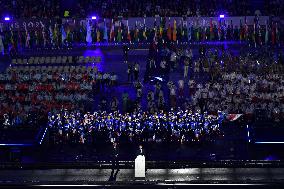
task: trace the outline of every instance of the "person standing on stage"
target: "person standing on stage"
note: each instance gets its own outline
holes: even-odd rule
[[[115,169],[119,170],[119,164],[118,159],[119,151],[118,146],[116,142],[113,143],[112,154],[112,167],[113,171]]]
[[[139,148],[136,153],[136,156],[141,155],[145,156],[145,150],[144,150],[142,145],[140,143]]]

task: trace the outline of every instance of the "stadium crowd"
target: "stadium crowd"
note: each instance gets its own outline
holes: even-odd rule
[[[284,100],[283,77],[283,53],[280,52],[274,53],[268,49],[256,50],[251,50],[244,48],[242,52],[238,56],[234,55],[232,51],[221,48],[210,48],[206,50],[200,50],[200,56],[194,60],[191,49],[174,49],[169,50],[166,56],[161,60],[161,64],[156,64],[155,58],[151,59],[148,64],[147,77],[149,73],[155,75],[164,75],[166,69],[168,74],[175,69],[180,69],[183,67],[184,77],[176,82],[170,80],[166,86],[170,107],[181,106],[186,99],[187,106],[193,109],[205,107],[206,110],[212,114],[216,114],[218,110],[228,113],[243,114],[251,120],[256,110],[261,110],[265,111],[269,118],[273,120],[283,120],[284,114],[283,104]],[[165,96],[161,88],[159,81],[155,86],[155,90],[149,93],[149,101],[156,101],[156,107],[162,107],[165,101]],[[136,87],[138,97],[140,98],[141,94],[141,87]],[[200,99],[205,99],[204,105],[200,105]]]
[[[99,110],[93,113],[89,112],[85,114],[78,111],[64,111],[50,112],[49,117],[49,125],[54,131],[54,143],[85,143],[83,142],[92,143],[99,139],[101,141],[122,142],[119,140],[137,142],[153,141],[174,142],[184,142],[204,140],[214,140],[217,136],[222,137],[222,133],[219,127],[228,114],[239,114],[243,116],[246,121],[252,121],[257,110],[265,111],[269,119],[277,122],[284,119],[284,82],[283,73],[284,69],[283,64],[283,55],[273,55],[265,54],[270,51],[265,50],[258,52],[246,51],[239,56],[234,56],[232,52],[217,48],[205,50],[204,56],[202,50],[199,57],[193,60],[193,55],[189,56],[178,52],[178,56],[186,56],[182,58],[179,57],[179,62],[175,62],[171,60],[171,55],[165,57],[166,66],[173,67],[169,64],[176,64],[177,67],[188,66],[188,74],[184,74],[184,78],[176,82],[170,81],[165,85],[158,81],[154,85],[154,90],[150,89],[146,89],[145,84],[137,79],[133,82],[133,86],[136,90],[136,98],[132,101],[126,91],[122,94],[123,113],[119,113],[118,104],[120,101],[116,98],[111,100],[109,104],[103,99]],[[163,69],[161,65],[152,66],[151,73],[159,73]],[[208,79],[200,82],[198,78],[202,75],[207,75]],[[186,62],[192,62],[187,65],[182,64],[182,60]],[[146,99],[146,106],[143,106],[143,99]],[[183,52],[191,52],[190,48]],[[131,102],[135,103],[131,107]]]
[[[91,108],[93,100],[93,95],[97,92],[95,91],[105,90],[106,86],[114,86],[116,82],[111,74],[112,73],[102,73],[95,67],[75,66],[47,66],[16,66],[14,67],[10,67],[4,72],[0,74],[0,115],[5,117],[5,119],[11,117],[3,124],[6,126],[12,125],[16,126],[25,124],[24,117],[29,114],[35,114],[43,116],[54,109],[60,109],[63,107],[70,109],[82,108],[82,111],[86,111]],[[17,118],[19,122],[12,121]]]
[[[133,0],[126,1],[120,0],[92,0],[76,1],[72,0],[67,2],[60,0],[40,0],[41,3],[35,0],[13,0],[9,1],[1,1],[2,5],[0,11],[7,14],[15,15],[15,18],[46,18],[57,17],[59,18],[64,16],[64,11],[69,11],[69,16],[80,18],[84,18],[95,12],[102,17],[113,18],[118,16],[131,17],[156,16],[154,15],[169,16],[216,16],[221,13],[225,13],[228,15],[233,16],[254,15],[258,9],[262,15],[274,15],[279,16],[283,15],[283,2],[280,0],[272,0],[274,1],[265,0],[264,5],[256,5],[259,9],[254,8],[255,1],[235,0],[221,0],[207,1],[209,0],[202,1],[198,0],[192,1],[188,1],[184,0],[169,2],[165,0],[152,1],[148,0],[137,1]]]
[[[135,99],[131,99],[128,91],[124,91],[121,97],[109,94],[107,89],[118,86],[121,81],[112,81],[111,74],[98,72],[96,68],[72,66],[58,67],[34,66],[36,67],[20,66],[10,67],[6,72],[0,74],[1,106],[1,115],[8,114],[12,118],[20,113],[27,114],[31,111],[39,111],[44,114],[48,112],[57,112],[63,108],[70,110],[91,111],[95,109],[102,111],[112,112],[120,110],[124,113],[143,110],[153,114],[161,110],[166,111],[180,107],[190,109],[194,112],[207,112],[211,115],[217,115],[218,110],[228,114],[243,114],[248,120],[252,120],[254,113],[258,110],[266,111],[267,116],[274,121],[284,120],[284,105],[283,54],[264,48],[253,51],[244,48],[237,57],[232,51],[219,48],[201,48],[199,54],[193,54],[191,48],[182,49],[170,46],[169,47],[157,44],[149,54],[150,58],[145,73],[158,76],[169,75],[175,70],[181,70],[183,77],[177,81],[170,81],[166,84],[158,81],[152,83],[146,80],[142,82],[140,78],[136,76],[132,86],[136,93]],[[103,94],[98,106],[94,108],[94,101],[99,101],[95,94]]]

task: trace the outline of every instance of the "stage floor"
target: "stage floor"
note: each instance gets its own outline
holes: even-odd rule
[[[284,168],[190,168],[186,169],[148,169],[146,172],[146,183],[163,183],[167,182],[184,183],[262,183],[282,183],[284,180]],[[126,183],[135,181],[134,174],[134,169],[121,169],[120,171],[108,169],[51,169],[47,170],[0,170],[0,185],[15,183],[22,184],[64,184],[105,184],[108,182]]]

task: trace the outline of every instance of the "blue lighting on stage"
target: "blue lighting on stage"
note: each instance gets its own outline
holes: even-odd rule
[[[226,16],[222,14],[218,16],[220,17],[218,18],[224,18]]]
[[[264,159],[267,161],[272,161],[279,160],[279,158],[273,155],[270,155]]]
[[[44,138],[46,134],[48,128],[46,127],[43,135],[39,143],[41,145]]]
[[[284,144],[284,142],[279,142],[267,141],[263,141],[261,142],[254,142],[257,144]]]
[[[91,18],[92,20],[96,20],[98,18],[96,16],[92,16]]]
[[[5,21],[10,21],[10,17],[7,16],[5,17],[4,18]]]
[[[90,64],[86,66],[92,66],[92,67],[96,66],[98,69],[98,71],[104,71],[104,67],[103,69],[104,63],[104,55],[101,49],[97,49],[95,50],[86,50],[83,55],[85,57],[98,57],[100,58],[100,62],[96,62],[90,65]]]
[[[5,144],[0,144],[0,146],[33,146],[33,144],[28,143],[24,144],[26,143],[21,144],[20,142],[20,144],[12,143],[9,143]]]

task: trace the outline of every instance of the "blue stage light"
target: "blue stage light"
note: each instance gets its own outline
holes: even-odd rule
[[[220,17],[218,18],[224,18],[226,16],[222,14],[218,16]]]
[[[282,141],[275,142],[273,141],[264,141],[260,142],[254,142],[257,144],[284,144],[284,142]]]
[[[4,18],[5,21],[10,21],[10,17],[7,16],[5,17]]]
[[[92,20],[96,20],[98,18],[96,16],[92,16],[91,18]]]
[[[8,143],[4,144],[6,143],[2,144],[1,142],[0,146],[31,146],[35,145],[31,143]]]

